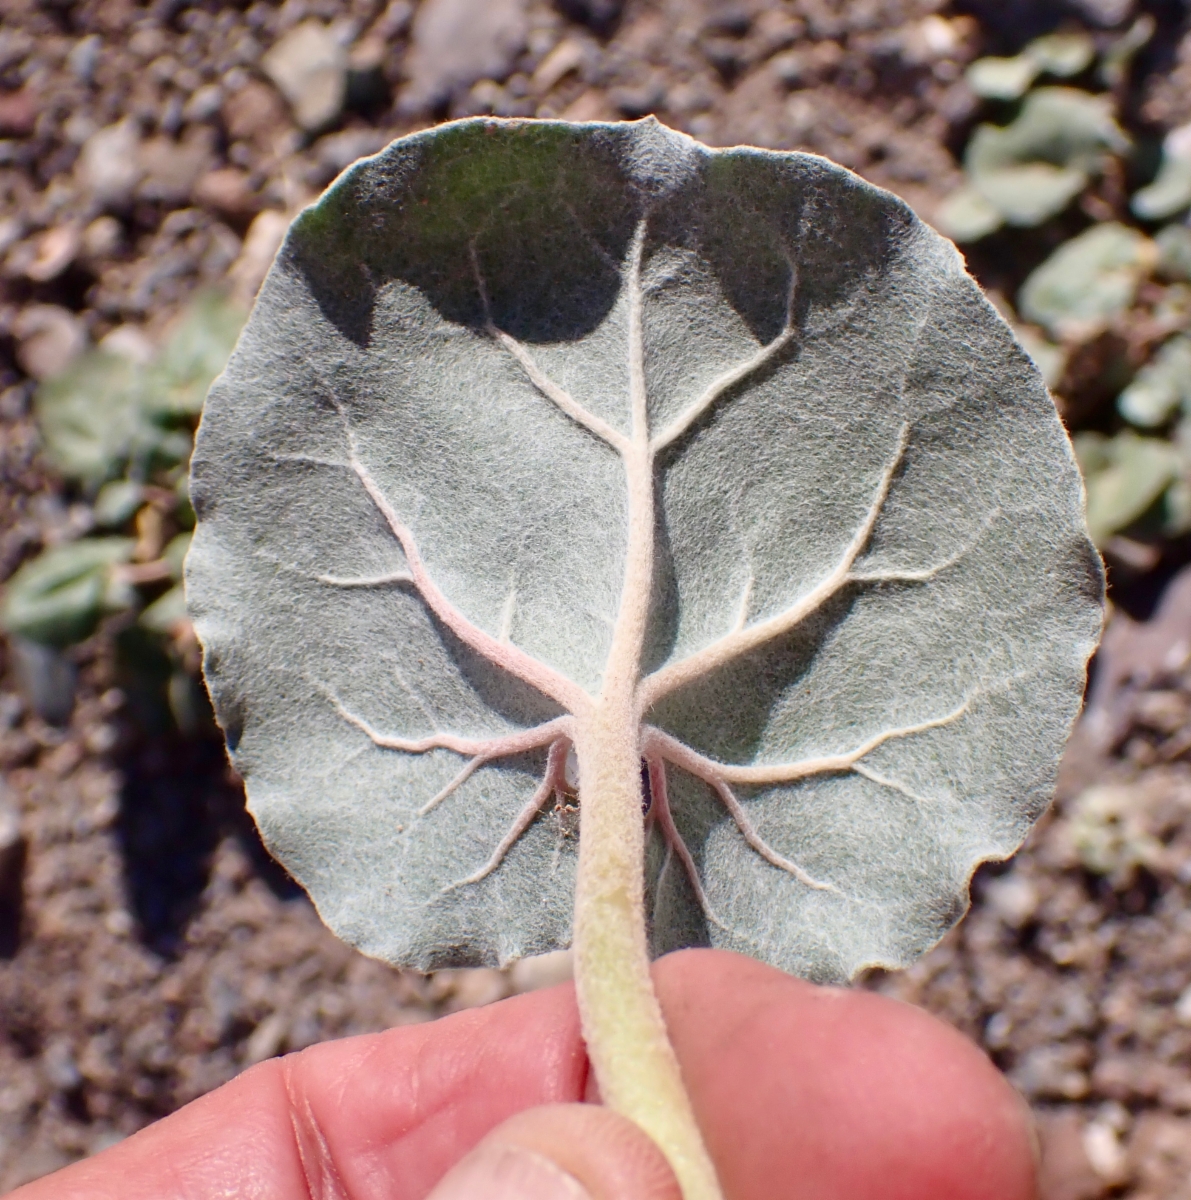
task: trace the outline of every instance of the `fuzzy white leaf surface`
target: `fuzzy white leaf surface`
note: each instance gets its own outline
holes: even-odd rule
[[[651,779],[646,885],[653,952],[706,943],[740,950],[813,980],[844,980],[870,964],[903,965],[936,941],[964,911],[974,865],[1011,854],[1047,803],[1100,627],[1103,580],[1084,522],[1080,476],[1043,381],[952,248],[896,198],[820,157],[749,149],[712,151],[651,121],[588,125],[475,119],[408,137],[352,167],[293,225],[226,371],[211,389],[196,446],[191,491],[200,522],[187,563],[187,590],[217,711],[267,844],[308,890],[330,927],[369,954],[419,968],[504,961],[568,944],[581,815],[562,760],[573,721],[600,688],[625,576],[631,341],[640,336],[655,506],[654,580],[640,665],[641,752]]]

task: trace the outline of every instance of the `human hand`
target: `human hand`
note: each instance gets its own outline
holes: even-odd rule
[[[105,1152],[15,1191],[8,1200],[308,1200],[681,1200],[661,1152],[633,1124],[590,1100],[588,1070],[571,986],[562,986],[424,1024],[328,1043],[264,1063]],[[748,959],[721,951],[686,951],[659,960],[654,981],[694,1106],[729,1200],[1035,1200],[1033,1145],[1026,1107],[987,1059],[960,1035],[920,1010],[871,993],[818,988]]]

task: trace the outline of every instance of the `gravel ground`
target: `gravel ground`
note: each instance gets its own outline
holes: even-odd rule
[[[959,177],[955,159],[977,111],[961,72],[975,54],[1015,48],[1059,13],[1095,28],[1129,20],[1131,0],[945,4],[939,0],[639,1],[485,0],[482,17],[452,25],[453,0],[289,0],[281,6],[117,0],[0,2],[0,579],[36,550],[84,530],[89,511],[42,466],[28,405],[33,385],[118,328],[153,338],[197,288],[220,281],[250,297],[291,214],[356,157],[434,119],[480,113],[605,118],[656,115],[710,143],[815,149],[900,193],[925,216]],[[119,692],[109,630],[77,649],[78,698],[68,724],[52,727],[27,709],[7,658],[0,681],[0,1192],[108,1145],[262,1059],[324,1039],[428,1018],[557,978],[565,961],[511,971],[405,974],[358,956],[325,931],[300,893],[262,849],[216,740],[145,733]],[[1117,615],[1086,721],[1068,754],[1058,803],[1014,861],[979,872],[971,915],[932,953],[903,975],[876,975],[865,984],[926,1006],[983,1044],[1039,1113],[1047,1200],[1191,1198],[1191,694],[1189,597],[1141,622]],[[1191,118],[1191,46],[1178,0],[1147,4],[1160,29],[1139,64],[1126,116],[1158,130]],[[1145,615],[1144,590],[1119,594],[1136,617]],[[995,283],[999,264],[972,257],[975,269]]]

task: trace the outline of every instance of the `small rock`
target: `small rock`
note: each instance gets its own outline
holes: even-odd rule
[[[512,990],[518,994],[556,985],[569,981],[573,976],[572,954],[568,949],[555,952],[532,956],[516,961],[509,970],[509,977]]]
[[[597,88],[589,88],[578,97],[561,113],[564,119],[577,122],[602,121],[615,120],[617,115],[611,106],[604,92]]]
[[[991,881],[985,888],[983,898],[988,905],[1006,924],[1016,928],[1026,923],[1035,913],[1039,899],[1037,890],[1029,880],[1014,872]]]
[[[1079,1042],[1060,1042],[1036,1046],[1025,1054],[1011,1073],[1011,1079],[1028,1097],[1073,1100],[1083,1099],[1089,1092],[1089,1080],[1084,1069],[1088,1060],[1087,1047]]]
[[[390,139],[389,135],[383,131],[370,129],[356,129],[326,136],[319,140],[314,149],[319,161],[332,177],[362,157],[376,153],[387,145]]]
[[[121,939],[130,936],[134,929],[135,923],[131,914],[125,909],[113,909],[104,916],[104,926],[112,936]]]
[[[1083,1145],[1086,1156],[1095,1173],[1109,1186],[1118,1186],[1127,1182],[1129,1174],[1127,1154],[1116,1129],[1106,1121],[1097,1119],[1088,1124],[1083,1132]]]
[[[82,252],[88,258],[100,259],[109,257],[119,248],[123,235],[123,230],[119,221],[111,215],[104,214],[98,217],[87,225],[82,234]]]
[[[17,215],[0,219],[0,254],[5,252],[23,237],[26,227],[24,221]]]
[[[47,282],[57,277],[73,262],[81,247],[82,241],[78,227],[71,225],[61,225],[46,231],[37,239],[35,254],[24,270],[26,277],[35,282]]]
[[[140,366],[145,366],[154,359],[156,349],[151,339],[137,325],[125,324],[116,327],[103,337],[98,344],[100,349],[106,352],[126,359]]]
[[[180,143],[164,136],[151,139],[141,144],[139,156],[142,178],[137,190],[138,198],[173,205],[181,204],[189,198],[197,182],[207,169],[211,160],[211,146],[209,137],[200,135],[192,137]]]
[[[250,305],[266,275],[281,244],[289,225],[289,216],[271,209],[262,212],[254,219],[247,232],[240,255],[228,272],[235,299],[246,306]]]
[[[275,1012],[264,1018],[256,1027],[245,1043],[244,1052],[244,1061],[246,1065],[251,1065],[275,1056],[281,1049],[287,1037],[288,1025],[285,1016]]]
[[[13,325],[13,333],[17,341],[17,361],[33,379],[44,380],[60,374],[85,350],[87,339],[85,329],[77,317],[67,309],[51,305],[29,305],[19,313]]]
[[[407,115],[425,112],[442,104],[457,92],[487,77],[498,81],[508,76],[528,37],[528,21],[524,0],[490,0],[479,7],[470,0],[424,0],[414,18],[407,61],[408,82],[400,101],[401,111]]]
[[[550,51],[537,67],[532,77],[532,87],[539,93],[548,92],[567,75],[583,66],[586,60],[586,53],[583,44],[574,38],[566,38]]]
[[[260,145],[267,145],[276,137],[291,127],[282,102],[274,90],[262,82],[251,80],[226,98],[222,110],[222,117],[230,137],[235,140],[253,141]]]
[[[42,1052],[42,1068],[48,1082],[57,1089],[67,1091],[77,1087],[82,1081],[82,1076],[78,1068],[70,1041],[63,1036],[50,1042]]]
[[[61,725],[67,722],[73,710],[77,675],[74,664],[55,648],[16,637],[10,637],[9,642],[16,681],[26,701],[37,715],[50,724]]]
[[[181,111],[182,119],[187,122],[205,122],[221,111],[224,99],[222,88],[217,84],[207,84],[197,89],[186,102]]]
[[[91,34],[79,40],[72,48],[67,56],[67,65],[82,83],[90,83],[100,60],[100,53],[103,45],[102,38],[97,34]]]
[[[1079,1115],[1073,1111],[1039,1114],[1037,1125],[1040,1147],[1039,1194],[1047,1200],[1096,1200],[1105,1194],[1106,1185],[1088,1160]]]
[[[387,41],[401,36],[408,30],[413,14],[414,8],[410,0],[391,0],[384,12],[371,28],[370,35],[383,41]]]
[[[248,173],[235,167],[224,167],[207,172],[195,184],[193,196],[196,203],[217,213],[233,217],[246,217],[260,210],[260,203],[254,192]]]
[[[303,22],[281,38],[262,58],[261,66],[289,102],[298,123],[304,130],[315,131],[331,124],[341,113],[346,99],[348,63],[347,54],[327,26],[314,19]]]
[[[454,1012],[486,1005],[505,998],[509,993],[509,982],[504,972],[490,968],[441,971],[435,974],[433,988],[443,1002],[445,1011]]]
[[[28,87],[16,92],[0,93],[0,134],[7,136],[23,137],[32,132],[38,108],[36,99]]]
[[[87,139],[81,150],[76,168],[81,182],[101,204],[112,207],[122,207],[128,204],[142,173],[138,152],[140,140],[136,125],[131,119],[101,129]]]

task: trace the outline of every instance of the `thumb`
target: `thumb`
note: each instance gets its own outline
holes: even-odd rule
[[[654,1142],[632,1122],[606,1108],[589,1104],[558,1104],[526,1110],[496,1128],[446,1175],[426,1200],[681,1200],[681,1192],[669,1166]]]

